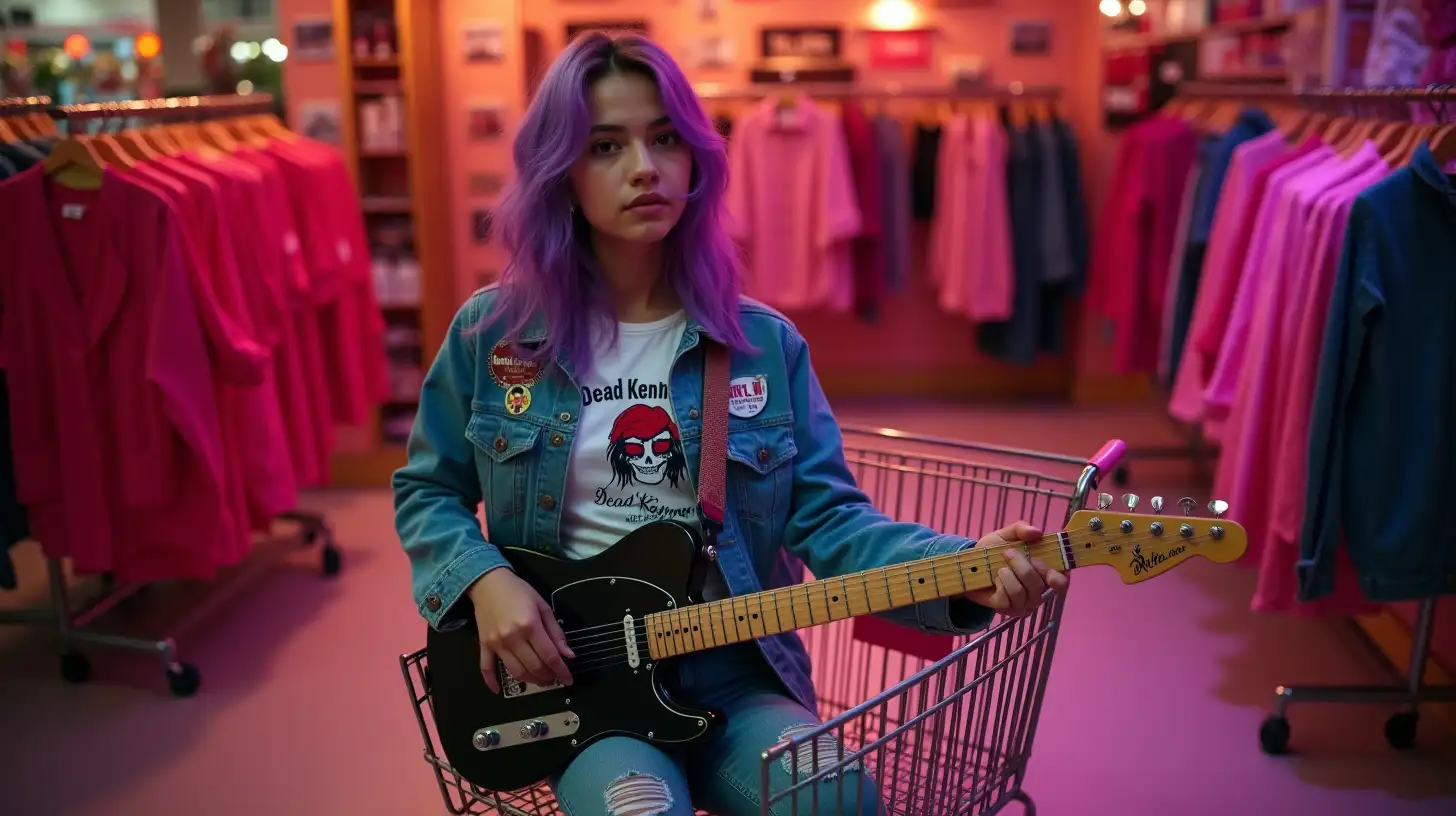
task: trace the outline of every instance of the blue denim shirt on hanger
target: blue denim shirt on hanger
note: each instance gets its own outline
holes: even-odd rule
[[[562,358],[547,366],[524,414],[507,414],[503,389],[490,377],[490,352],[504,335],[500,325],[474,330],[496,299],[496,289],[488,287],[475,293],[456,314],[442,347],[425,378],[419,408],[408,444],[409,462],[393,476],[397,530],[411,563],[414,600],[427,623],[444,631],[466,624],[470,609],[461,596],[483,573],[509,565],[497,544],[562,557],[561,514],[568,465],[582,400],[571,365]],[[800,559],[817,577],[828,577],[953,552],[975,544],[968,539],[889,519],[857,487],[844,457],[841,432],[812,369],[805,340],[784,316],[745,298],[739,319],[756,354],[731,356],[731,377],[766,376],[768,404],[751,418],[729,417],[725,523],[716,561],[733,596],[801,581]],[[698,478],[705,334],[701,326],[689,319],[670,376],[671,401],[694,485]],[[929,601],[881,616],[933,633],[966,634],[987,626],[993,614],[990,609],[960,599]],[[816,709],[808,656],[798,637],[790,633],[758,640],[765,657],[792,694],[811,711]],[[545,339],[545,321],[537,320],[519,339],[524,345]],[[476,509],[483,501],[489,541],[477,520]]]

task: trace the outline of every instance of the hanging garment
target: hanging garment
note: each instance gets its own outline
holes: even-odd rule
[[[56,185],[37,166],[0,184],[0,241],[17,261],[2,279],[5,327],[0,337],[12,395],[12,421],[18,495],[29,511],[32,530],[49,557],[69,557],[80,573],[112,571],[123,581],[213,576],[217,563],[212,540],[200,531],[222,530],[224,514],[222,446],[209,357],[187,271],[178,213],[154,194],[108,170],[98,190],[72,190]]]
[[[854,311],[862,320],[871,321],[877,319],[884,294],[884,277],[882,243],[882,200],[879,157],[877,152],[874,133],[858,104],[847,100],[841,107],[841,118],[853,179],[857,206],[861,216],[861,229],[853,241],[853,265]]]
[[[1043,176],[1047,170],[1043,163],[1042,146],[1034,131],[1035,125],[1019,127],[1004,122],[1008,145],[1004,193],[1009,205],[1013,268],[1012,299],[1009,319],[995,322],[984,322],[977,326],[978,347],[991,356],[1016,365],[1031,365],[1035,363],[1041,337],[1043,287],[1049,275],[1048,240],[1046,234]],[[967,239],[975,242],[977,236],[971,235]]]
[[[1300,599],[1322,598],[1332,590],[1335,555],[1343,540],[1361,577],[1364,594],[1373,601],[1394,602],[1456,592],[1456,538],[1448,534],[1456,520],[1456,504],[1449,499],[1456,482],[1456,324],[1450,311],[1456,292],[1456,187],[1423,143],[1409,164],[1359,195],[1351,209],[1347,238],[1334,286],[1310,425],[1307,500],[1301,539]]]
[[[745,292],[775,308],[849,312],[853,302],[851,243],[863,228],[842,130],[835,117],[800,96],[786,108],[766,99],[741,118],[729,150],[732,182],[728,192],[733,234],[747,249]]]
[[[885,290],[890,293],[904,292],[909,281],[912,203],[909,168],[903,142],[900,123],[891,117],[882,114],[875,116],[872,122],[880,171],[880,222],[882,261]]]
[[[1127,129],[1120,144],[1105,209],[1104,224],[1094,248],[1086,305],[1098,335],[1111,346],[1111,366],[1118,373],[1150,372],[1156,370],[1160,321],[1146,317],[1161,314],[1180,201],[1197,153],[1197,136],[1185,123],[1168,117],[1156,116]]]
[[[914,220],[929,222],[935,215],[935,206],[938,199],[937,180],[942,129],[939,124],[928,124],[916,122],[914,136],[914,152],[912,176],[912,195]]]
[[[27,514],[17,495],[11,440],[10,403],[8,384],[4,372],[0,369],[0,589],[12,590],[17,587],[17,577],[9,551],[11,547],[29,537],[30,529]]]
[[[944,311],[978,322],[1008,320],[1012,315],[1016,275],[1012,255],[1012,237],[1006,181],[1008,141],[998,121],[986,116],[957,116],[945,125],[938,153],[940,164],[934,219],[931,224],[928,250],[931,279],[938,292],[938,303]]]

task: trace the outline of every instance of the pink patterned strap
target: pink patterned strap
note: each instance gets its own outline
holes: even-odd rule
[[[708,520],[721,528],[725,509],[729,380],[730,374],[728,347],[704,337],[707,342],[698,491],[701,511]]]

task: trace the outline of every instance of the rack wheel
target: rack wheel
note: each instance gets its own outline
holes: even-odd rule
[[[1279,716],[1270,716],[1261,725],[1259,735],[1261,746],[1264,752],[1270,755],[1281,755],[1287,753],[1291,732],[1290,724],[1286,718]]]
[[[1392,748],[1402,751],[1411,750],[1415,745],[1419,718],[1417,712],[1406,712],[1393,713],[1385,723],[1384,732],[1387,742]]]
[[[60,670],[62,678],[68,683],[77,684],[86,682],[89,678],[91,669],[89,661],[85,654],[75,651],[69,651],[60,655]]]
[[[340,549],[331,542],[324,545],[321,550],[321,568],[324,575],[330,577],[338,575],[342,568],[342,554]]]
[[[1120,465],[1113,471],[1113,481],[1116,486],[1123,487],[1127,485],[1130,477],[1127,465]]]
[[[174,696],[184,698],[193,696],[200,686],[201,678],[198,669],[190,664],[181,662],[168,666],[166,671],[169,687]]]

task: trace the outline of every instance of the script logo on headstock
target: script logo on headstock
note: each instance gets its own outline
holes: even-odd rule
[[[1133,554],[1129,565],[1134,576],[1139,576],[1152,571],[1187,551],[1188,545],[1184,544],[1177,545],[1164,552],[1152,551],[1145,553],[1142,549],[1140,544],[1135,544],[1132,549]]]

